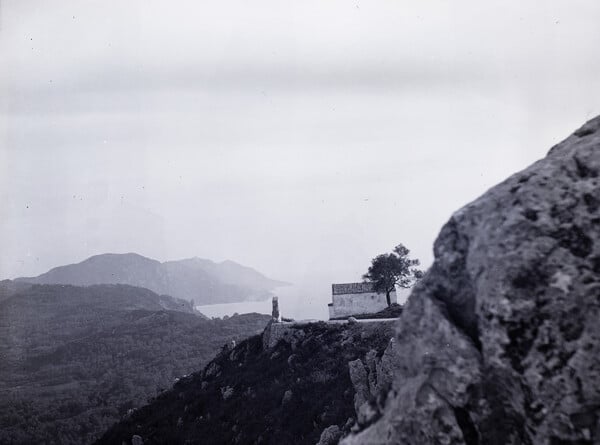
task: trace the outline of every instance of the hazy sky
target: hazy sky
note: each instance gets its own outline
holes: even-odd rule
[[[359,280],[373,256],[403,242],[427,265],[432,261],[432,244],[442,224],[459,208],[510,174],[527,166],[586,120],[600,112],[600,1],[585,1],[281,1],[64,1],[0,0],[0,278],[39,274],[54,266],[79,261],[96,253],[132,251],[161,260],[198,256],[215,260],[232,259],[253,267],[275,278],[297,282]]]

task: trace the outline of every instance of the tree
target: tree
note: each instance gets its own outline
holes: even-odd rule
[[[423,276],[423,272],[415,267],[420,264],[419,259],[409,259],[410,250],[400,243],[394,249],[392,253],[379,255],[373,259],[367,273],[363,275],[363,279],[373,283],[375,292],[385,292],[388,306],[391,306],[390,293],[398,286],[404,288],[410,288]]]

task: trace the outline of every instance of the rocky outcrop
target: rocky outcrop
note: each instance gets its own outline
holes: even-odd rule
[[[396,338],[384,355],[386,364],[392,365],[393,387],[389,394],[382,417],[366,429],[343,440],[345,445],[394,443],[405,444],[600,444],[600,171],[600,116],[586,124],[563,142],[552,148],[547,157],[490,190],[480,198],[454,214],[442,230],[434,246],[435,262],[424,278],[414,289],[398,323]]]
[[[369,403],[372,395],[370,390],[367,371],[361,359],[356,359],[356,360],[349,362],[349,374],[355,391],[354,402],[354,406],[357,417],[358,424],[365,424],[370,421],[375,413]]]
[[[393,378],[393,338],[390,343],[384,354],[380,357],[376,350],[372,349],[368,351],[363,359],[357,359],[349,362],[348,367],[350,379],[352,383],[354,391],[354,407],[356,415],[356,423],[355,430],[368,425],[379,417],[384,408],[385,398],[387,392],[391,386]]]
[[[263,347],[265,350],[274,348],[278,343],[279,341],[283,341],[291,345],[293,350],[296,348],[297,343],[305,337],[305,333],[302,329],[303,325],[299,323],[287,323],[270,321],[265,329],[263,333]]]
[[[224,348],[202,372],[193,373],[180,379],[172,389],[162,393],[148,405],[137,409],[108,430],[96,444],[129,444],[133,434],[141,435],[146,445],[166,444],[181,445],[194,443],[223,444],[303,445],[308,444],[332,445],[338,443],[340,436],[349,434],[355,424],[355,390],[347,363],[355,363],[357,369],[363,369],[361,383],[365,400],[372,398],[372,383],[377,387],[377,379],[372,374],[394,334],[394,321],[350,324],[344,323],[271,323],[263,336],[258,335],[239,342],[234,349]]]
[[[335,445],[337,444],[342,433],[340,429],[337,425],[332,425],[324,430],[321,435],[319,441],[316,445]]]
[[[293,392],[290,390],[286,390],[282,398],[281,406],[286,405],[290,403],[293,397]]]

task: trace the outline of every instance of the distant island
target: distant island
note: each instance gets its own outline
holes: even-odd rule
[[[82,286],[105,284],[124,284],[148,289],[160,295],[167,295],[190,302],[194,305],[200,305],[264,300],[271,297],[273,289],[290,284],[285,282],[271,279],[253,269],[229,260],[218,263],[205,259],[195,257],[186,259],[162,262],[134,253],[117,254],[107,253],[93,256],[79,263],[57,267],[36,277],[20,277],[13,281],[20,283],[45,284],[64,284]]]

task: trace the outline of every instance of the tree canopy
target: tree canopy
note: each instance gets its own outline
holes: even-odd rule
[[[382,254],[372,259],[372,261],[367,273],[363,275],[363,279],[373,283],[374,289],[378,292],[385,292],[388,306],[391,305],[390,294],[398,286],[404,288],[410,288],[422,277],[423,272],[415,267],[420,265],[419,259],[409,259],[410,250],[402,244],[398,244],[394,249],[392,253]]]

